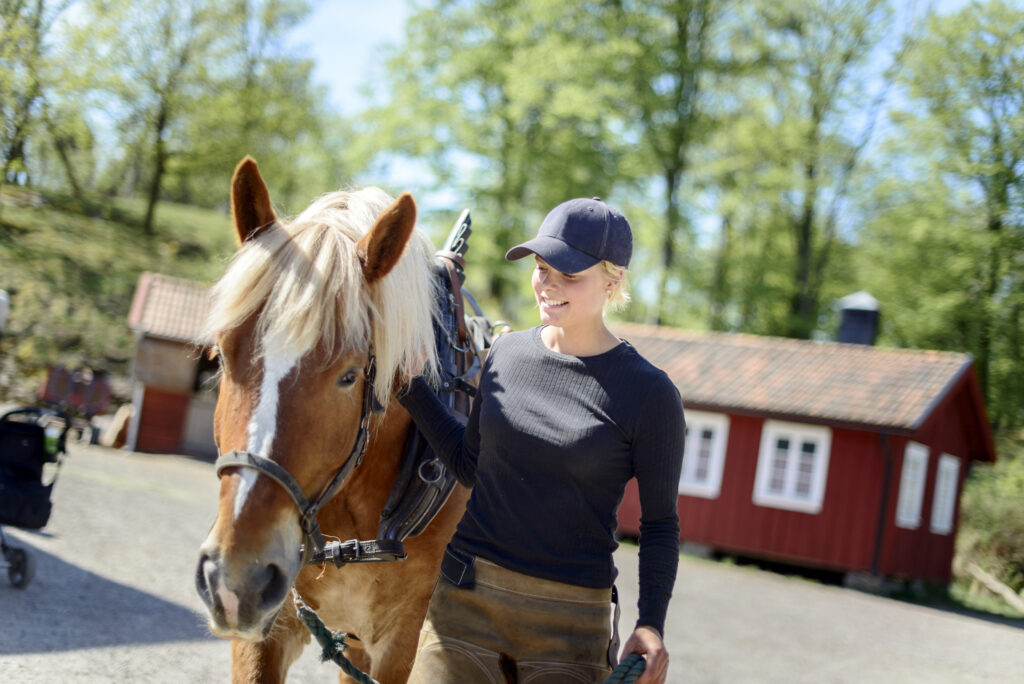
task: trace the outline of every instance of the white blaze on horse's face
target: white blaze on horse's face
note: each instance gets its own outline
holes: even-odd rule
[[[258,404],[248,424],[248,436],[247,451],[269,459],[276,433],[278,408],[280,395],[280,385],[297,363],[297,357],[293,354],[269,351],[264,355],[262,379]],[[244,507],[245,501],[258,475],[258,471],[250,468],[242,468],[240,473],[241,479],[235,496],[234,515],[237,519]]]

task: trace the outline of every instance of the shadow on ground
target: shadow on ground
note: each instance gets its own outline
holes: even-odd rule
[[[15,539],[13,545],[24,549],[35,559],[36,575],[27,587],[19,590],[9,585],[5,572],[0,579],[0,610],[3,626],[0,630],[0,655],[56,652],[101,647],[213,639],[198,615],[189,609],[85,570]]]

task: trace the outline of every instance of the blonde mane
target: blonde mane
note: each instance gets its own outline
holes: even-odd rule
[[[386,407],[393,389],[392,380],[400,380],[425,371],[433,377],[437,365],[433,331],[436,303],[430,265],[434,249],[425,235],[416,229],[392,271],[370,286],[366,285],[355,245],[393,200],[380,188],[370,187],[359,190],[331,192],[319,198],[291,222],[277,221],[246,242],[235,254],[224,277],[212,288],[210,312],[205,325],[205,339],[213,339],[257,315],[255,362],[268,353],[287,354],[299,360],[314,349],[325,349],[330,364],[345,352],[367,349],[372,339],[377,365],[376,396]]]

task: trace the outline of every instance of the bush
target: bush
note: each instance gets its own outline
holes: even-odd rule
[[[956,569],[965,569],[969,563],[975,563],[1017,592],[1024,590],[1024,432],[1000,438],[997,448],[999,459],[995,464],[975,464],[965,483],[961,506],[961,521],[957,544]]]

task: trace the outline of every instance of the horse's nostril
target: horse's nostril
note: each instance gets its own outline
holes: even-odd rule
[[[199,558],[196,569],[195,582],[197,591],[205,603],[211,607],[214,603],[214,593],[216,590],[216,579],[217,567],[216,563],[209,554],[202,552]]]
[[[288,584],[285,579],[285,576],[278,565],[272,564],[265,567],[262,572],[264,580],[263,588],[260,593],[259,606],[260,610],[271,610],[277,608],[283,601],[288,590]]]

